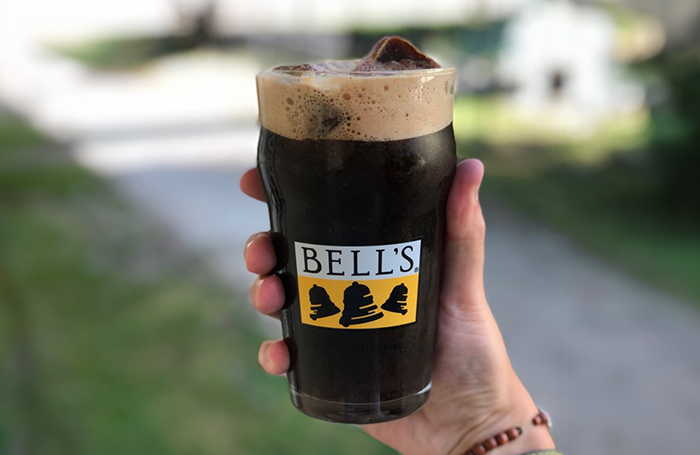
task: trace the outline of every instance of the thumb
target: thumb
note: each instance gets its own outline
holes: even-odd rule
[[[458,165],[447,203],[446,236],[443,267],[442,286],[443,310],[457,314],[490,313],[486,302],[483,281],[485,224],[478,198],[478,192],[484,173],[484,166],[478,159],[468,159]]]

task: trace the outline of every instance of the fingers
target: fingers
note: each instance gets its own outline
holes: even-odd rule
[[[252,236],[247,243],[244,253],[245,262],[248,270],[259,275],[251,286],[249,293],[250,300],[255,309],[263,314],[278,317],[278,313],[285,303],[285,295],[281,281],[277,275],[268,275],[273,271],[277,260],[271,238],[268,233],[259,233]]]
[[[484,174],[483,164],[479,160],[471,159],[463,162],[458,166],[447,204],[446,239],[442,290],[445,301],[456,308],[475,310],[487,308],[484,291],[483,278],[485,225],[478,197],[479,188]]]
[[[275,375],[285,374],[289,370],[290,362],[289,352],[286,343],[282,340],[275,341],[264,341],[259,351],[258,359],[260,364],[267,373]]]
[[[264,277],[258,277],[251,287],[249,295],[252,304],[259,312],[269,315],[276,315],[284,304],[285,297],[283,288],[279,277],[273,275]],[[261,275],[269,274],[273,269],[277,260],[271,240],[268,234],[260,233],[251,237],[247,243],[244,254],[247,269],[252,272]],[[261,346],[258,357],[259,363],[268,374],[278,375],[286,373],[289,368],[290,362],[289,351],[283,340],[264,342]],[[257,169],[251,169],[241,177],[240,186],[244,193],[254,198],[264,202],[265,198],[261,180]]]
[[[285,304],[285,293],[281,281],[278,276],[273,275],[265,277],[258,277],[250,288],[249,295],[250,300],[254,308],[259,312],[263,314],[278,318],[279,312]]]
[[[253,198],[265,202],[265,195],[259,173],[257,169],[253,168],[244,173],[240,180],[240,187],[243,192]]]
[[[269,274],[275,267],[277,260],[272,241],[268,233],[259,233],[250,237],[245,247],[244,256],[247,270],[253,273],[263,275]]]

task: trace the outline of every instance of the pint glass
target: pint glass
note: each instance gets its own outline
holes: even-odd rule
[[[366,424],[401,418],[420,408],[428,400],[435,343],[445,223],[445,207],[456,164],[452,119],[454,80],[453,69],[435,69],[354,73],[341,71],[305,71],[277,69],[261,73],[257,78],[261,129],[257,163],[269,208],[271,228],[278,261],[275,272],[281,278],[287,298],[281,316],[284,338],[290,352],[289,386],[293,404],[309,416],[335,422]]]

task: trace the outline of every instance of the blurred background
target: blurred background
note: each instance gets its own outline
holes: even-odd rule
[[[272,65],[362,56],[385,33],[404,36],[459,74],[454,123],[460,157],[482,158],[488,172],[481,192],[487,224],[487,293],[517,370],[539,405],[553,414],[555,439],[564,453],[656,454],[697,453],[700,416],[700,2],[693,0],[560,1],[556,0],[296,0],[0,0],[0,454],[393,454],[356,428],[317,422],[292,409],[283,378],[268,377],[257,364],[257,345],[265,338],[280,336],[279,323],[255,315],[246,299],[252,277],[245,272],[241,253],[247,237],[268,227],[266,207],[243,196],[237,187],[240,174],[255,164],[257,134],[254,74]]]

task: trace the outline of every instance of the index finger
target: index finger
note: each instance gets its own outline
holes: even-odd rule
[[[265,202],[265,196],[262,184],[258,170],[256,168],[252,168],[244,173],[240,180],[240,188],[245,194],[255,199]]]

